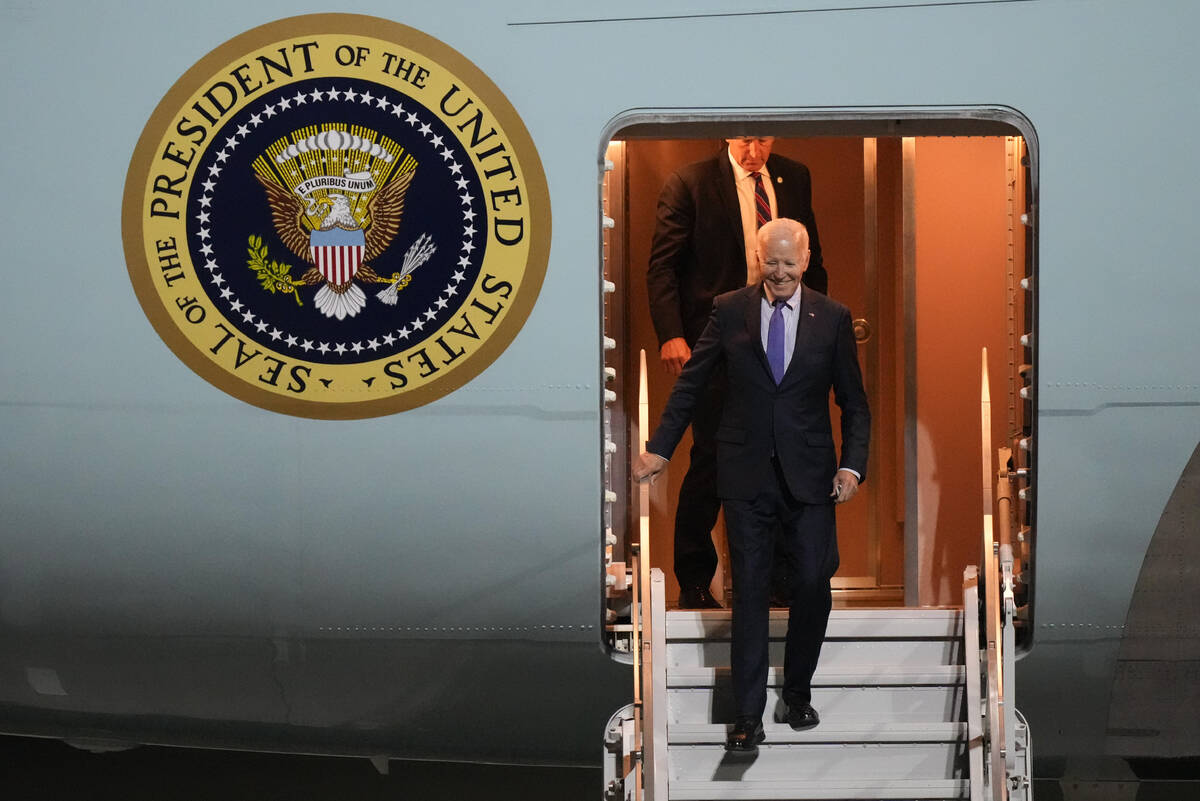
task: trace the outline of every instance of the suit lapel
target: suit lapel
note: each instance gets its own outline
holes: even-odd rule
[[[818,294],[811,290],[801,288],[801,300],[798,314],[796,338],[792,356],[784,375],[781,385],[794,378],[798,371],[796,365],[800,361],[797,357],[808,347],[816,326],[822,318],[822,311],[819,307],[820,301],[813,296]]]
[[[766,162],[766,167],[770,175],[770,180],[774,185],[774,189],[777,213],[777,217],[781,218],[793,216],[790,201],[789,192],[790,188],[784,175],[777,157],[771,155]]]
[[[745,300],[744,317],[747,333],[752,344],[752,349],[758,358],[769,379],[774,382],[765,351],[762,344],[761,327],[761,297],[762,289],[760,284],[745,289]]]
[[[725,211],[728,224],[731,228],[731,233],[735,241],[743,244],[739,251],[744,253],[744,234],[742,227],[741,210],[738,198],[733,169],[727,151],[723,149],[717,156],[717,169],[721,179],[717,183],[717,190],[721,206]]]

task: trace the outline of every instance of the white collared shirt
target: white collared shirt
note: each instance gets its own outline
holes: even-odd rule
[[[747,267],[747,286],[759,282],[759,274],[756,251],[757,247],[757,222],[755,192],[755,181],[752,175],[737,163],[727,149],[727,155],[732,165],[740,208]],[[771,209],[773,219],[778,218],[778,209],[772,180],[765,164],[760,171]]]

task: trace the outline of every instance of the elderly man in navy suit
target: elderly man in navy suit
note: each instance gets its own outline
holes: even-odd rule
[[[792,576],[783,688],[787,722],[796,730],[817,726],[820,717],[811,704],[811,685],[832,605],[830,580],[838,566],[834,505],[852,499],[866,474],[870,418],[848,308],[800,284],[810,256],[806,226],[792,219],[777,219],[758,230],[757,252],[762,282],[717,296],[710,318],[672,392],[659,425],[633,470],[639,480],[654,477],[665,467],[713,376],[723,371],[725,398],[717,433],[717,491],[726,515],[734,591],[731,660],[736,719],[725,748],[752,753],[762,741],[768,666],[768,587],[776,532],[782,537]],[[830,390],[841,411],[842,455],[836,455],[829,410]]]
[[[665,370],[678,377],[710,315],[714,296],[757,282],[756,232],[763,223],[779,217],[791,217],[803,223],[809,231],[811,259],[803,278],[805,286],[826,293],[827,281],[812,203],[811,177],[806,165],[772,153],[773,136],[746,136],[726,139],[727,147],[709,159],[687,165],[668,177],[659,196],[647,280],[650,309]],[[710,592],[718,560],[711,534],[720,506],[716,491],[715,436],[722,400],[719,375],[697,405],[692,421],[693,444],[687,473],[680,488],[674,533],[674,571],[680,586],[679,605],[683,608],[714,608],[720,605]],[[782,595],[787,575],[780,567],[773,579],[772,596]]]

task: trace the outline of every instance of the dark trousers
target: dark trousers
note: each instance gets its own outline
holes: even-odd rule
[[[721,415],[724,379],[722,374],[710,381],[696,407],[691,425],[693,441],[688,469],[680,488],[674,529],[674,572],[681,587],[710,587],[719,560],[711,535],[721,507],[716,490],[716,433]]]
[[[776,465],[776,479],[753,500],[724,500],[724,508],[732,564],[733,588],[731,663],[736,715],[761,718],[765,710],[768,667],[769,584],[776,536],[781,537],[791,576],[789,619],[785,649],[783,698],[790,705],[811,702],[811,680],[818,661],[832,605],[830,580],[838,566],[834,504],[807,504],[796,501],[788,491]]]
[[[710,588],[718,562],[718,556],[711,536],[722,504],[717,494],[716,435],[722,412],[725,381],[723,371],[719,371],[710,381],[696,407],[691,425],[693,444],[689,454],[689,467],[680,488],[675,519],[673,549],[674,573],[681,588]],[[789,574],[781,543],[770,578],[772,595],[782,597],[788,596]]]

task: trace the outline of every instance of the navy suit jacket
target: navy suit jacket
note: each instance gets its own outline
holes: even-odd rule
[[[789,489],[795,499],[810,504],[831,503],[832,480],[839,466],[855,470],[865,481],[869,446],[870,413],[858,361],[849,308],[815,291],[803,290],[795,348],[781,384],[775,385],[762,344],[760,307],[763,289],[756,285],[717,296],[707,324],[668,400],[659,425],[646,449],[667,459],[673,453],[707,384],[724,364],[725,400],[717,435],[717,492],[721,498],[750,500],[775,477],[772,457],[776,455]],[[829,412],[830,389],[841,411],[842,456],[838,462]]]
[[[647,281],[651,315],[660,344],[679,336],[693,347],[708,320],[715,296],[746,286],[745,244],[734,174],[726,148],[713,158],[685,166],[667,178],[659,197]],[[811,176],[805,164],[772,154],[767,161],[779,216],[798,220],[809,229],[811,257],[803,280],[805,285],[825,294],[828,283],[811,198]]]

